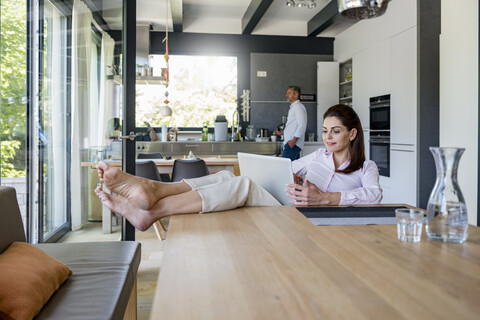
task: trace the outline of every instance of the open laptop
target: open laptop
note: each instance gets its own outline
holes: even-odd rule
[[[259,155],[239,152],[238,154],[238,159],[241,176],[246,176],[254,182],[262,187],[267,191],[283,205],[291,205],[290,201],[293,200],[288,197],[285,191],[287,183],[294,183],[290,159],[272,156]]]

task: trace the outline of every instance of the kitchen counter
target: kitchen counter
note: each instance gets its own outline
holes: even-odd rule
[[[228,142],[230,141],[222,142],[190,141],[160,142],[153,142],[137,141],[136,144],[137,153],[148,153],[159,152],[166,156],[176,156],[187,155],[191,151],[196,156],[236,156],[238,152],[242,152],[267,155],[277,155],[281,153],[282,141],[272,142]]]

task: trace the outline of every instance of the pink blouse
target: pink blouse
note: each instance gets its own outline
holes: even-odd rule
[[[292,162],[292,167],[293,173],[299,176],[306,175],[307,179],[323,192],[341,192],[341,199],[339,205],[374,204],[378,204],[382,199],[382,190],[379,184],[379,173],[376,165],[372,160],[367,160],[363,163],[363,167],[354,172],[347,174],[335,172],[335,167],[332,153],[323,148],[319,148],[318,150],[304,157]],[[339,170],[346,168],[350,162],[350,159],[339,167]]]

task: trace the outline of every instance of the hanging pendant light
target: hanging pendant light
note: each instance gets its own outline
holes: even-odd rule
[[[338,0],[338,4],[339,10],[342,16],[359,20],[363,19],[367,19],[380,16],[385,13],[388,4],[388,0]]]
[[[165,42],[166,48],[165,52],[164,59],[166,63],[166,67],[164,73],[166,90],[164,94],[165,95],[165,99],[164,101],[165,105],[160,108],[160,114],[164,117],[171,116],[172,114],[172,110],[168,105],[170,101],[168,100],[169,92],[168,94],[169,79],[170,81],[169,72],[169,56],[168,35],[168,1],[166,1],[166,36],[163,42]]]

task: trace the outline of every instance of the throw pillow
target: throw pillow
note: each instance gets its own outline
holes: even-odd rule
[[[72,272],[66,265],[32,245],[22,242],[13,242],[0,256],[0,319],[31,319],[38,314],[44,305],[54,293]]]

